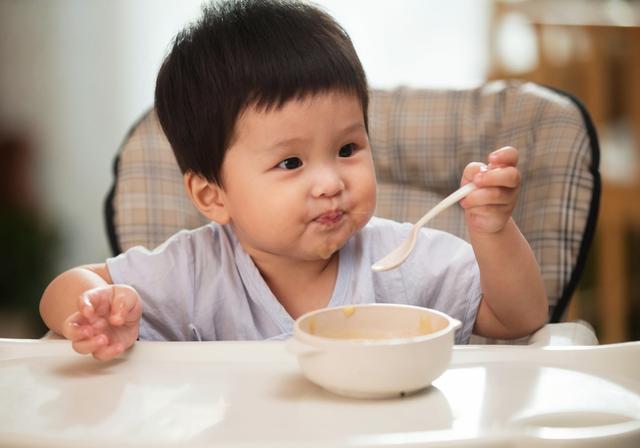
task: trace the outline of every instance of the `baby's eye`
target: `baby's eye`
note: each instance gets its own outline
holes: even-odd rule
[[[293,170],[302,166],[302,162],[300,158],[296,157],[291,157],[284,160],[277,165],[278,167],[279,168],[287,170]]]
[[[354,151],[355,151],[355,145],[352,143],[344,145],[340,148],[339,152],[339,156],[342,157],[348,157],[352,156]]]

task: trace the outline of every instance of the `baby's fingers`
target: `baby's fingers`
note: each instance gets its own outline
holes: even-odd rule
[[[489,168],[499,167],[504,166],[511,166],[516,167],[518,160],[518,150],[512,147],[508,146],[494,151],[489,154],[488,158],[489,164]]]
[[[488,210],[490,208],[504,206],[508,206],[514,203],[517,197],[517,190],[515,189],[498,187],[492,188],[482,188],[475,191],[459,203],[465,209],[483,207]]]
[[[97,351],[102,347],[107,346],[108,342],[107,336],[103,334],[98,335],[87,339],[82,340],[72,341],[72,348],[77,352],[81,354],[91,354]]]
[[[109,285],[92,289],[84,292],[78,299],[78,309],[83,316],[90,322],[94,322],[97,316],[105,316],[109,314],[111,306],[111,302],[113,294],[113,286]]]
[[[124,351],[124,347],[122,343],[118,342],[111,345],[107,345],[99,347],[98,349],[92,352],[93,357],[101,361],[107,361],[112,359],[120,355]]]
[[[62,334],[66,339],[74,341],[88,338],[93,336],[94,334],[93,328],[87,324],[87,321],[80,312],[75,312],[66,319],[62,327]]]
[[[484,163],[478,162],[470,162],[465,168],[463,172],[461,185],[463,185],[473,181],[475,176],[480,173],[487,171],[487,167]]]
[[[514,189],[518,188],[520,186],[521,176],[519,170],[512,166],[507,166],[505,167],[501,167],[475,173],[472,179],[475,184],[479,187],[502,187]]]
[[[139,320],[141,315],[141,307],[139,297],[136,291],[131,287],[123,285],[114,286],[114,293],[111,308],[111,313],[108,321],[114,326],[118,326],[135,322]]]

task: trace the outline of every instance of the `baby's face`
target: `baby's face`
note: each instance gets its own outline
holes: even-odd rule
[[[255,258],[275,256],[295,261],[327,259],[344,245],[348,239],[368,222],[375,209],[376,186],[373,162],[361,106],[356,96],[337,93],[324,93],[301,100],[290,100],[281,109],[265,111],[249,108],[241,116],[237,124],[235,138],[225,157],[222,169],[225,204],[237,237],[247,252]]]

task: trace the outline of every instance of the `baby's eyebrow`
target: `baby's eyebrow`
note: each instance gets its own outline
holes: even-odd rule
[[[288,137],[290,138],[286,138],[276,141],[268,146],[272,149],[276,149],[281,147],[285,147],[293,145],[298,145],[307,141],[305,138],[301,137]]]
[[[284,148],[292,146],[300,146],[305,144],[308,140],[307,138],[299,136],[292,137],[286,137],[273,143],[268,145],[267,149],[271,150],[280,148]],[[358,131],[366,132],[366,129],[363,122],[359,121],[350,124],[337,131],[336,135],[343,135]]]
[[[358,122],[353,123],[343,128],[340,132],[343,134],[347,134],[358,130],[365,131],[366,131],[366,129],[363,122],[358,121]]]

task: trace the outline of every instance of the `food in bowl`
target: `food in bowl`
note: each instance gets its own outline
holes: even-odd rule
[[[399,396],[423,389],[444,372],[450,363],[455,331],[461,325],[459,321],[439,311],[410,305],[380,304],[366,304],[322,309],[305,314],[296,320],[293,336],[288,342],[289,349],[298,356],[299,363],[304,374],[310,381],[337,394],[355,397],[377,398]]]

